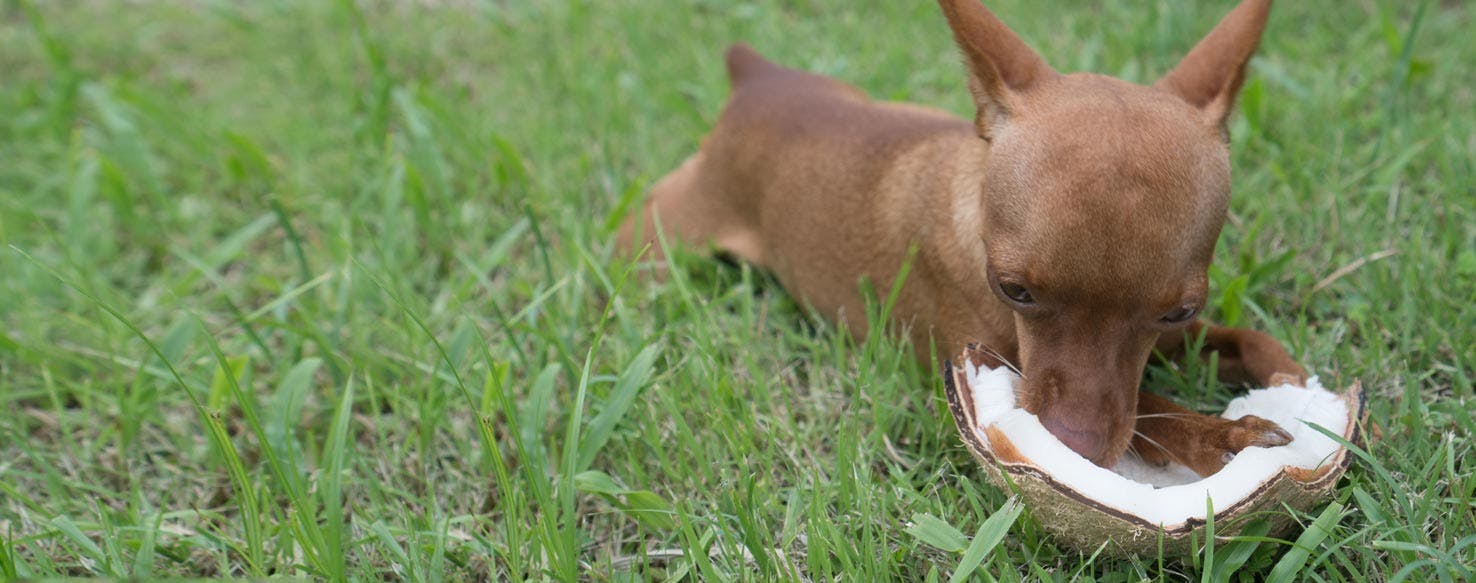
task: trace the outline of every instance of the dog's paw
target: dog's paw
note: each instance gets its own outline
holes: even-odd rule
[[[1289,444],[1293,439],[1292,435],[1277,424],[1258,416],[1248,415],[1235,420],[1219,420],[1197,441],[1200,447],[1191,449],[1184,461],[1192,469],[1202,476],[1208,476],[1217,472],[1233,460],[1238,453],[1249,447],[1275,447]]]
[[[1248,447],[1275,447],[1289,444],[1293,439],[1292,435],[1275,423],[1260,417],[1248,415],[1232,421],[1223,426],[1223,437],[1221,441],[1221,446],[1233,455]]]

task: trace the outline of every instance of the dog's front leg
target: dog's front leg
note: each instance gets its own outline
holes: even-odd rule
[[[1288,444],[1292,437],[1276,424],[1256,416],[1248,416],[1234,421],[1193,412],[1165,398],[1140,391],[1133,447],[1140,457],[1152,464],[1161,465],[1171,461],[1184,464],[1202,475],[1213,474],[1245,447],[1270,447]],[[1217,353],[1219,378],[1232,382],[1251,382],[1266,387],[1285,383],[1302,384],[1306,378],[1305,370],[1294,361],[1286,349],[1271,336],[1257,331],[1219,326],[1196,320],[1187,330],[1164,334],[1155,347],[1164,358],[1172,360],[1190,357],[1190,347],[1199,346],[1193,357],[1204,359],[1212,352]],[[1202,345],[1196,341],[1203,334]]]
[[[1153,465],[1162,465],[1172,462],[1183,464],[1202,476],[1214,474],[1246,447],[1272,447],[1288,444],[1293,438],[1278,425],[1265,419],[1251,415],[1234,420],[1196,413],[1160,396],[1140,391],[1132,447],[1140,458]]]
[[[1212,352],[1218,353],[1218,377],[1228,382],[1251,383],[1267,387],[1288,383],[1303,384],[1307,376],[1305,370],[1295,362],[1281,343],[1269,335],[1259,331],[1213,325],[1200,320],[1195,322],[1183,331],[1163,334],[1155,348],[1167,361],[1189,357],[1189,351],[1201,334],[1205,337],[1199,351],[1192,356],[1204,359]]]

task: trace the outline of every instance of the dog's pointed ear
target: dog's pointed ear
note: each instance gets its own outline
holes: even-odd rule
[[[997,126],[1006,122],[1018,103],[1019,95],[1044,80],[1058,75],[1036,52],[977,0],[938,0],[969,72],[969,86],[977,108],[975,123],[981,137],[988,140]]]
[[[1223,130],[1245,76],[1246,66],[1257,48],[1271,8],[1272,0],[1243,0],[1203,39],[1190,52],[1174,69],[1154,84],[1155,88],[1174,94],[1205,113]]]

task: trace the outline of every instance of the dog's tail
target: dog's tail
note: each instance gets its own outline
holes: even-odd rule
[[[761,75],[765,73],[782,70],[780,66],[769,61],[753,49],[743,43],[735,43],[727,49],[725,57],[728,74],[733,87],[738,87],[748,80]]]

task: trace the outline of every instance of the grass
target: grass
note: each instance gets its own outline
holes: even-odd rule
[[[1329,504],[1295,516],[1309,528],[1289,539],[1220,539],[1196,557],[1116,559],[1061,551],[1008,494],[986,484],[954,433],[936,372],[917,368],[897,341],[880,333],[858,342],[810,318],[765,275],[686,254],[668,285],[644,285],[609,255],[612,228],[651,182],[693,150],[727,93],[719,53],[730,41],[745,40],[779,61],[839,76],[877,95],[969,112],[961,70],[936,7],[927,2],[288,2],[0,0],[0,580],[52,576],[308,576],[327,579],[873,579],[1464,580],[1476,561],[1476,393],[1476,122],[1474,12],[1466,2],[1279,2],[1232,129],[1237,190],[1213,275],[1212,318],[1271,331],[1332,386],[1363,381],[1381,439],[1368,446]],[[1095,70],[1146,83],[1173,64],[1230,6],[1230,1],[1084,4],[1058,0],[989,2],[1060,70]],[[1235,393],[1194,367],[1149,374],[1191,406],[1214,411]]]

